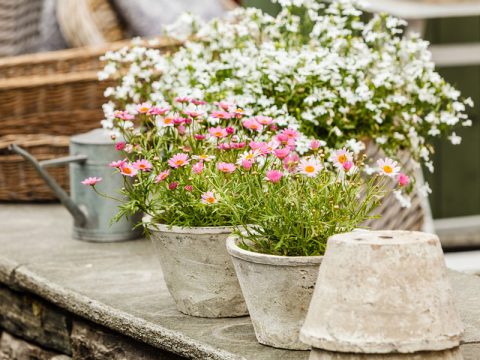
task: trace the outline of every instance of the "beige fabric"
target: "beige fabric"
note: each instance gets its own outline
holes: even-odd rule
[[[57,0],[57,17],[63,36],[70,45],[75,47],[93,45],[99,45],[114,41],[120,40],[124,37],[121,25],[117,15],[108,0]]]

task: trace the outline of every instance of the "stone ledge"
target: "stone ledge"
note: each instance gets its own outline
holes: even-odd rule
[[[308,359],[308,352],[273,349],[257,343],[248,317],[227,319],[205,319],[186,316],[178,312],[166,289],[158,262],[148,241],[140,240],[114,244],[98,244],[75,241],[70,238],[71,219],[64,209],[57,205],[0,205],[0,226],[2,230],[0,237],[0,281],[10,287],[33,293],[72,314],[154,347],[191,359],[282,359],[287,360]],[[480,279],[452,272],[451,279],[456,295],[457,304],[466,327],[465,342],[468,353],[480,353]],[[465,360],[476,359],[466,355]]]

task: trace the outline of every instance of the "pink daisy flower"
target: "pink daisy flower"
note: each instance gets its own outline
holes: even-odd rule
[[[376,162],[379,167],[379,173],[386,176],[393,177],[397,175],[399,173],[400,169],[397,162],[389,158],[384,158],[386,159],[380,159]]]
[[[230,119],[235,116],[231,113],[226,111],[212,111],[210,115],[211,117],[219,119]]]
[[[234,104],[226,101],[221,101],[216,104],[223,110],[223,111],[228,112],[231,107],[234,107]]]
[[[115,168],[119,168],[126,163],[126,159],[123,160],[113,161],[109,164],[110,167]]]
[[[137,160],[131,165],[136,169],[144,172],[148,172],[151,171],[153,166],[152,165],[149,161],[145,159],[140,159],[142,160]]]
[[[201,196],[201,202],[208,205],[212,205],[218,202],[218,201],[213,192],[209,191],[208,192],[204,192]]]
[[[188,97],[176,97],[175,100],[176,102],[181,103],[186,103],[190,102],[190,98]]]
[[[348,161],[351,162],[353,161],[353,154],[345,148],[344,148],[337,150],[330,155],[329,161],[332,162],[335,167],[339,168],[343,168],[343,164]]]
[[[131,114],[130,114],[126,111],[120,111],[118,110],[114,112],[114,116],[119,119],[126,120],[131,120],[135,118],[135,116]]]
[[[347,173],[352,169],[354,165],[353,162],[349,161],[345,161],[343,164],[343,168]]]
[[[100,177],[89,177],[80,182],[84,185],[93,186],[94,186],[98,183],[102,181],[102,178]]]
[[[265,146],[266,143],[264,142],[260,142],[250,141],[249,145],[252,150],[259,150],[264,146]]]
[[[186,119],[181,117],[174,117],[173,120],[174,125],[180,125],[184,123]]]
[[[253,119],[247,119],[242,122],[243,126],[248,129],[255,131],[259,131],[259,132],[263,129],[263,125],[262,125],[252,118]]]
[[[170,170],[166,170],[161,172],[155,177],[154,182],[157,183],[158,183],[165,180],[170,174]]]
[[[271,153],[280,146],[279,142],[274,140],[267,143],[263,143],[265,144],[260,148],[260,150],[264,156]]]
[[[115,145],[115,149],[118,151],[122,151],[125,148],[126,144],[125,142],[117,142]]]
[[[192,166],[192,171],[197,175],[202,173],[203,171],[204,166],[203,162],[198,162]]]
[[[193,186],[191,185],[188,185],[184,186],[185,191],[190,192],[194,191],[193,190]]]
[[[124,164],[120,166],[120,173],[125,176],[133,177],[137,175],[138,171],[138,170],[134,168],[131,164],[127,163],[124,163]]]
[[[290,153],[288,156],[283,159],[283,164],[284,168],[290,172],[294,172],[296,168],[299,161],[299,157],[298,154],[294,153]]]
[[[178,168],[184,166],[188,164],[190,160],[188,154],[182,153],[180,153],[173,156],[173,157],[168,160],[168,164],[173,168]]]
[[[186,130],[185,126],[181,125],[177,127],[177,130],[178,134],[182,136],[186,134]]]
[[[236,168],[235,164],[231,163],[221,162],[217,164],[217,169],[225,173],[231,173],[235,171],[236,169]]]
[[[240,142],[238,143],[232,143],[231,146],[232,148],[237,149],[243,149],[245,146],[246,145],[245,142]]]
[[[266,180],[273,183],[278,183],[284,175],[281,171],[275,170],[269,170],[271,171],[267,171],[266,174],[265,180]]]
[[[316,150],[320,148],[322,144],[323,143],[319,140],[315,139],[310,142],[310,149],[312,150]]]
[[[220,144],[216,147],[220,150],[230,150],[231,148],[230,144],[226,143],[221,143],[223,144]]]
[[[252,161],[254,160],[241,160],[241,164],[244,169],[246,170],[250,170],[254,162]]]
[[[169,107],[160,107],[154,106],[150,108],[147,113],[149,115],[158,115],[162,116],[166,114],[170,109]]]
[[[254,119],[260,124],[264,126],[267,126],[272,124],[273,123],[273,119],[271,117],[259,115],[260,116],[255,116]]]
[[[398,182],[399,186],[403,186],[401,187],[408,185],[410,183],[410,179],[406,174],[402,173],[399,174]]]
[[[321,163],[321,162],[314,158],[302,158],[297,168],[298,172],[309,177],[314,177],[321,171],[323,167]]]
[[[174,190],[178,187],[179,183],[177,182],[173,182],[168,185],[169,190],[173,191]]]
[[[295,130],[290,128],[289,128],[282,130],[281,134],[285,136],[289,139],[297,139],[299,135],[298,131]]]
[[[192,98],[191,100],[190,98],[190,102],[193,104],[198,106],[199,105],[203,105],[207,104],[207,102],[203,100],[197,99]]]
[[[209,128],[208,131],[211,136],[218,138],[222,138],[228,136],[227,130],[219,126],[218,126],[214,128]]]
[[[143,103],[139,104],[138,104],[136,108],[137,112],[143,114],[148,113],[152,107],[150,103],[146,102]]]
[[[173,127],[174,125],[174,118],[172,117],[165,117],[163,118],[159,118],[157,122],[159,126],[166,127]]]
[[[196,134],[195,133],[194,138],[199,141],[207,139],[206,138],[206,136],[202,134]]]
[[[202,111],[192,110],[185,110],[185,114],[186,114],[191,117],[195,119],[196,118],[202,115],[203,113]]]
[[[279,149],[276,149],[273,151],[275,156],[279,159],[285,159],[283,158],[287,157],[291,150],[287,147]]]

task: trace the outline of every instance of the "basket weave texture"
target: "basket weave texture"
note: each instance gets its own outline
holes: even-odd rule
[[[51,191],[32,166],[26,163],[24,159],[19,155],[9,153],[8,146],[14,143],[24,148],[40,161],[47,160],[62,156],[68,153],[69,137],[65,136],[59,136],[37,135],[34,134],[30,135],[8,135],[0,138],[0,200],[28,201],[32,200],[45,201],[53,200],[54,198]],[[67,172],[65,167],[49,168],[50,173],[62,187],[68,188],[68,179]]]
[[[403,172],[414,175],[416,180],[416,185],[413,191],[410,195],[411,205],[409,208],[403,207],[391,192],[387,197],[383,199],[382,204],[374,211],[372,215],[380,215],[380,218],[367,221],[364,225],[374,230],[396,230],[425,231],[429,232],[433,231],[433,221],[429,204],[427,200],[420,192],[418,188],[424,184],[423,176],[421,169],[417,168],[409,153],[404,151],[397,157]],[[375,161],[386,156],[373,142],[367,141],[366,154],[368,158]],[[394,188],[396,184],[391,182],[390,190]]]
[[[0,56],[5,56],[14,55],[34,50],[37,47],[40,35],[39,26],[42,10],[43,0],[0,0]]]
[[[55,196],[36,175],[32,166],[15,155],[8,154],[6,147],[13,141],[31,151],[37,152],[39,160],[43,160],[68,155],[68,147],[65,138],[75,134],[83,133],[99,127],[103,116],[102,106],[106,101],[103,94],[107,87],[114,83],[107,81],[98,82],[97,73],[101,67],[99,57],[109,50],[117,50],[130,42],[118,42],[104,46],[88,47],[28,55],[23,55],[0,59],[0,115],[2,122],[0,129],[0,143],[3,147],[0,153],[0,201],[37,201],[54,200]],[[68,190],[68,166],[49,168],[49,172],[59,179],[64,187]],[[169,50],[175,47],[171,42],[162,41],[156,46]],[[55,140],[56,135],[60,140]]]

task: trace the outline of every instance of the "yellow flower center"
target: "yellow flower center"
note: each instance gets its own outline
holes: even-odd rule
[[[216,133],[215,131],[215,136],[218,137],[222,137],[222,132],[221,131],[217,131]]]
[[[384,172],[388,174],[391,174],[393,172],[393,168],[392,167],[388,165],[384,165],[383,168]]]
[[[315,167],[311,165],[307,165],[305,168],[305,172],[309,173],[313,173],[315,171]]]
[[[176,165],[180,166],[184,164],[184,160],[178,159],[180,160],[176,160],[175,163]]]
[[[208,155],[203,154],[199,156],[199,159],[203,160],[207,160],[208,159]]]
[[[342,154],[338,156],[338,162],[342,164],[347,161],[347,156],[344,154]]]
[[[123,172],[126,174],[131,174],[132,172],[130,168],[126,167],[127,168],[123,168]]]
[[[208,197],[206,200],[207,202],[211,204],[215,203],[215,198],[213,197]]]
[[[164,124],[171,124],[173,123],[173,119],[171,118],[165,118],[164,120]]]
[[[246,154],[245,160],[250,160],[254,158],[254,155],[252,154],[248,154],[247,156]]]

